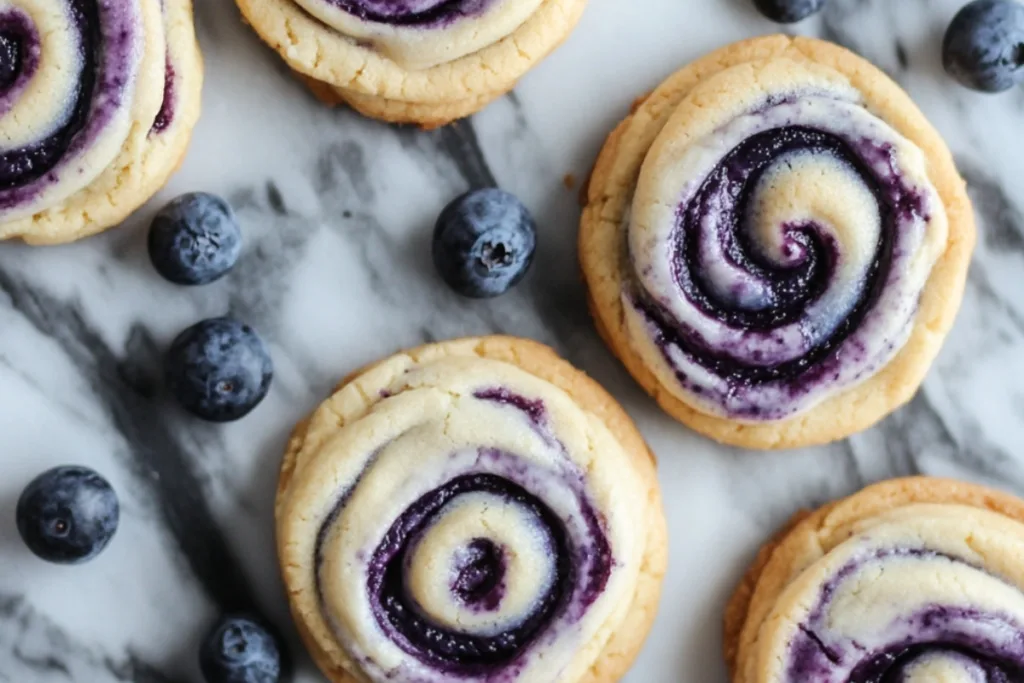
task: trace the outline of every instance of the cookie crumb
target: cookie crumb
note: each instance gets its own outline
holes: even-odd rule
[[[574,190],[576,183],[576,179],[573,173],[567,173],[563,178],[563,183],[567,190]]]

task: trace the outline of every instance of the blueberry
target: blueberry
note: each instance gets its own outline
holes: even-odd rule
[[[790,24],[801,21],[821,10],[827,0],[754,0],[757,9],[769,19],[778,23]]]
[[[986,92],[1002,92],[1024,81],[1024,5],[1014,0],[976,0],[966,6],[955,16],[946,33],[943,44],[943,60],[946,71],[967,87]]]
[[[277,683],[282,680],[282,651],[277,638],[256,620],[243,616],[224,616],[216,623],[204,639],[200,648],[199,657],[200,668],[207,683]]]
[[[273,374],[272,360],[264,343],[253,328],[230,318],[217,318],[203,321],[185,330],[172,342],[165,359],[165,377],[170,392],[185,409],[199,417],[213,422],[225,422],[239,419],[256,407],[268,392]]]
[[[198,285],[210,283],[222,277],[235,265],[241,250],[241,232],[233,211],[226,201],[214,195],[203,193],[185,194],[172,201],[157,214],[151,225],[148,238],[149,255],[156,270],[169,281],[183,285]]]
[[[92,559],[104,549],[114,535],[119,522],[119,503],[114,490],[106,480],[91,469],[75,466],[63,466],[49,470],[30,482],[19,498],[16,510],[16,522],[19,533],[30,550],[44,560],[64,564],[76,564]]]
[[[442,279],[457,293],[470,298],[490,298],[503,294],[525,276],[532,262],[536,245],[536,226],[527,209],[514,195],[495,188],[470,191],[455,199],[441,212],[435,227],[432,250],[434,263]]]

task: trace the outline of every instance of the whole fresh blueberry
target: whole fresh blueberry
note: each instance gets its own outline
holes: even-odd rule
[[[19,533],[30,550],[42,559],[55,563],[74,564],[92,559],[104,549],[116,532],[119,519],[119,503],[113,488],[102,476],[88,468],[76,466],[62,466],[47,471],[29,483],[18,500],[16,511],[16,522]]]
[[[222,277],[235,265],[241,250],[241,232],[233,211],[226,201],[214,195],[203,193],[191,193],[177,198],[162,209],[152,221],[148,238],[148,250],[153,265],[162,276],[173,283],[185,285],[198,285],[210,283]]]
[[[1016,0],[976,0],[967,5],[955,16],[946,33],[943,45],[943,59],[945,70],[966,87],[985,92],[1002,92],[1024,81],[1024,5]]]
[[[786,24],[799,22],[816,13],[822,9],[826,0],[753,0],[757,9],[769,19],[778,23]]]
[[[455,199],[441,212],[435,227],[432,250],[434,263],[442,279],[457,293],[470,298],[489,298],[503,294],[525,276],[532,262],[536,246],[536,226],[528,210],[514,195],[496,188],[473,190]]]
[[[227,317],[205,320],[185,330],[172,343],[165,357],[165,379],[170,392],[185,409],[203,419],[216,422],[225,422],[239,419],[256,407],[268,392],[273,374],[273,364],[267,347],[254,329],[236,320]]]
[[[276,637],[256,620],[243,616],[229,616],[221,618],[213,627],[202,642],[199,654],[200,667],[207,683],[278,683],[282,678],[282,650]]]

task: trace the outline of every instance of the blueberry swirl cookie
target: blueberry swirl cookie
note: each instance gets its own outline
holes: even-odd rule
[[[312,89],[317,96],[329,103],[345,103],[367,116],[396,123],[414,123],[430,129],[474,113],[512,89],[518,80],[568,36],[582,14],[587,0],[236,0],[246,19],[260,35]]]
[[[902,90],[871,64],[837,46],[817,40],[774,36],[731,45],[679,71],[638,104],[607,140],[589,184],[580,235],[581,261],[598,330],[639,382],[676,418],[718,441],[754,448],[781,448],[828,442],[865,428],[908,400],[920,384],[958,310],[976,231],[966,188],[942,139]]]
[[[725,649],[734,683],[1004,683],[1024,680],[1024,501],[1002,493],[959,482],[921,477],[884,482],[797,519],[764,548],[735,594],[726,613]]]
[[[0,238],[20,238],[29,243],[62,243],[90,235],[119,223],[161,188],[182,159],[199,112],[202,66],[193,26],[192,0],[0,0]]]
[[[636,428],[615,401],[594,382],[538,343],[492,336],[437,344],[396,355],[352,377],[294,433],[282,468],[276,511],[279,553],[292,610],[308,648],[326,675],[334,682],[601,682],[618,680],[633,661],[653,621],[666,561],[666,531],[652,458]]]

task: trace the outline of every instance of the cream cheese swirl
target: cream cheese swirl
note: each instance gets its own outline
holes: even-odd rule
[[[779,420],[806,411],[836,393],[871,377],[897,354],[910,335],[921,294],[945,243],[948,229],[944,206],[930,179],[922,151],[866,108],[856,91],[822,80],[814,70],[780,59],[767,70],[786,70],[785,86],[720,96],[713,111],[699,110],[701,89],[680,105],[646,155],[628,218],[627,236],[632,275],[623,292],[629,334],[655,361],[669,389],[708,414],[751,422]]]
[[[480,357],[455,355],[444,345],[443,356],[393,359],[343,389],[316,414],[303,439],[278,514],[282,560],[295,607],[329,660],[356,668],[371,681],[579,681],[631,608],[649,549],[645,529],[658,522],[660,511],[648,505],[651,477],[594,414],[586,412],[559,388],[508,363]]]

